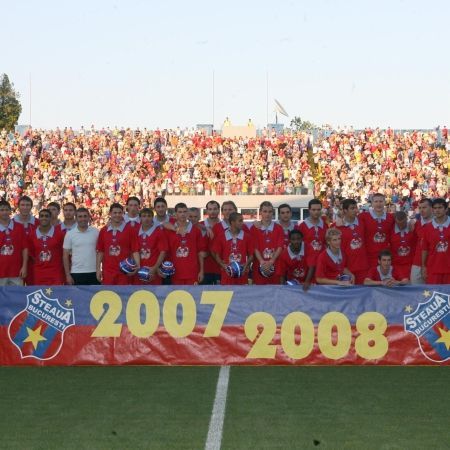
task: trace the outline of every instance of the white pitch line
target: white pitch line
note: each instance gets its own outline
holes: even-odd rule
[[[229,380],[230,366],[222,366],[220,370],[216,389],[216,393],[211,417],[208,432],[208,434],[205,446],[205,450],[220,450],[222,437],[223,427],[225,415],[228,386]]]

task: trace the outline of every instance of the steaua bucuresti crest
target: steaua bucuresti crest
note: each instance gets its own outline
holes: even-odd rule
[[[450,295],[437,292],[434,291],[428,300],[423,303],[419,303],[415,311],[409,314],[404,315],[404,330],[416,336],[421,352],[430,360],[436,362],[443,362],[450,359]],[[425,295],[429,295],[428,291]]]
[[[18,349],[22,358],[35,358],[41,360],[48,360],[54,358],[59,352],[63,344],[65,331],[75,324],[75,320],[74,309],[62,305],[57,298],[51,298],[47,295],[53,294],[50,288],[45,290],[45,294],[41,288],[27,295],[27,306],[17,314],[11,321],[8,328],[8,334],[11,341]],[[66,300],[65,304],[71,307],[71,300]]]

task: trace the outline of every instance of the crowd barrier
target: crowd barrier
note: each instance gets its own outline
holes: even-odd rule
[[[388,288],[360,287],[326,287],[314,286],[306,293],[298,286],[188,286],[160,286],[156,287],[104,286],[0,287],[0,365],[325,365],[448,365],[450,360],[450,285]]]

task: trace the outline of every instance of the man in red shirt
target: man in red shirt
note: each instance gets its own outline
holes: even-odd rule
[[[358,218],[358,212],[357,202],[353,199],[345,199],[342,203],[342,219],[337,218],[336,221],[337,228],[342,232],[342,248],[347,258],[348,269],[355,275],[355,284],[362,285],[366,277],[368,269],[368,262],[365,241],[365,232],[363,223]]]
[[[218,284],[221,278],[221,271],[219,266],[212,256],[211,251],[214,241],[214,236],[212,230],[214,226],[220,222],[219,215],[220,209],[220,205],[216,200],[211,200],[206,205],[206,212],[208,216],[201,224],[206,228],[208,243],[208,254],[204,262],[205,275],[202,284],[209,285]]]
[[[425,284],[425,281],[422,277],[421,267],[422,259],[422,250],[423,232],[424,226],[432,221],[433,215],[432,202],[429,198],[425,198],[419,201],[419,216],[414,225],[414,233],[416,245],[411,271],[410,278],[412,284]]]
[[[369,267],[370,268],[376,267],[378,263],[378,255],[381,250],[389,249],[391,235],[394,225],[394,218],[392,214],[385,211],[385,196],[380,193],[375,193],[372,198],[372,209],[369,211],[362,212],[359,217],[364,226],[365,232],[365,240],[367,251]]]
[[[415,251],[416,243],[414,232],[409,229],[407,214],[403,211],[399,211],[394,214],[395,222],[394,230],[391,235],[390,245],[392,254],[392,262],[400,279],[405,279],[409,280],[410,276],[413,257]]]
[[[97,276],[98,280],[105,285],[131,285],[133,280],[132,276],[136,273],[140,266],[139,244],[136,231],[124,221],[124,213],[123,206],[118,203],[113,203],[110,208],[110,222],[100,230],[99,237],[97,243],[97,258],[96,262]],[[125,274],[120,271],[120,262],[132,256],[136,263],[136,267],[135,271],[129,274]]]
[[[175,207],[175,216],[176,220],[175,227],[175,231],[167,230],[170,259],[173,264],[175,269],[175,273],[172,277],[172,284],[179,285],[192,285],[200,283],[203,279],[204,273],[204,258],[206,254],[206,249],[204,246],[201,231],[195,226],[187,220],[188,209],[185,203],[178,203]]]
[[[258,285],[279,284],[280,276],[280,271],[278,259],[283,248],[284,236],[283,230],[281,226],[273,221],[273,206],[269,201],[265,201],[260,204],[259,212],[261,220],[260,221],[261,225],[257,227],[253,226],[250,230],[250,234],[252,235],[255,248],[255,260],[253,266],[253,282]],[[260,274],[260,268],[264,274]]]
[[[288,281],[292,281],[294,280],[300,284],[302,284],[305,291],[309,289],[314,269],[308,267],[306,262],[305,245],[303,241],[303,236],[300,230],[295,229],[289,232],[289,245],[285,248],[283,250],[280,256],[280,283],[284,284]]]
[[[328,228],[325,221],[322,217],[322,204],[320,200],[316,199],[311,199],[308,204],[309,216],[300,224],[298,228],[302,233],[306,248],[306,253],[308,258],[307,263],[308,267],[316,267],[316,262],[318,257],[325,248],[325,235]]]
[[[139,225],[140,221],[140,212],[139,214],[140,206],[140,199],[135,196],[131,196],[127,198],[126,207],[127,211],[124,217],[125,222],[131,224],[129,225],[133,227]]]
[[[29,236],[32,230],[35,230],[39,224],[38,219],[34,217],[31,213],[33,203],[30,197],[25,195],[20,197],[18,203],[18,214],[14,215],[13,220],[23,226],[26,236]],[[27,275],[25,279],[25,285],[33,285],[32,273],[31,266],[31,258],[28,258]]]
[[[151,278],[149,282],[140,281],[136,275],[134,278],[134,284],[140,285],[144,284],[155,285],[161,285],[162,280],[158,273],[158,268],[164,260],[168,251],[168,245],[165,231],[153,221],[154,213],[150,208],[144,208],[139,212],[140,220],[140,226],[139,222],[135,222],[139,225],[134,227],[137,229],[140,257],[140,263],[141,267],[148,267],[150,270]]]
[[[423,229],[422,266],[422,275],[427,284],[450,284],[450,218],[447,214],[447,204],[443,198],[438,198],[433,201],[433,211],[434,217],[431,223],[426,224]]]
[[[28,246],[25,232],[22,225],[10,219],[11,211],[10,203],[4,200],[0,200],[0,286],[12,285],[19,286],[23,285],[23,280],[27,274],[28,252]]]
[[[18,205],[18,213],[13,218],[14,221],[23,225],[26,234],[29,235],[32,229],[37,229],[35,228],[39,225],[39,221],[31,214],[32,206],[33,208],[33,203],[30,197],[26,196],[22,196],[19,200]]]
[[[335,228],[331,228],[327,230],[325,238],[326,238],[327,248],[321,253],[317,259],[316,270],[316,279],[318,284],[331,285],[349,286],[354,284],[354,276],[347,267],[347,263],[345,255],[341,248],[341,231]]]
[[[254,248],[252,239],[249,233],[245,233],[243,229],[244,225],[242,213],[232,212],[229,217],[229,221],[230,227],[222,234],[215,239],[212,245],[211,250],[213,256],[221,270],[221,276],[220,283],[224,285],[244,285],[248,283],[248,271],[253,258]],[[236,278],[230,276],[227,271],[227,267],[231,262],[236,262],[243,266],[242,275]]]
[[[63,250],[64,233],[59,229],[51,224],[51,211],[47,209],[42,209],[39,213],[39,225],[36,229],[32,231],[28,237],[30,258],[32,262],[31,266],[33,283],[35,285],[64,285]]]
[[[408,277],[403,277],[397,272],[395,267],[392,266],[392,255],[391,250],[381,250],[379,254],[377,267],[371,268],[368,273],[364,281],[364,284],[370,286],[382,286],[391,287],[400,285],[404,285],[409,283]]]
[[[168,207],[167,202],[163,197],[157,197],[154,201],[154,210],[156,214],[154,218],[154,222],[159,225],[162,226],[164,223],[169,222],[173,224],[175,223],[175,219],[168,214],[167,211]]]
[[[295,227],[296,223],[292,219],[292,209],[289,204],[283,203],[278,208],[278,224],[283,228],[284,236],[284,243],[283,247],[286,248],[288,247],[290,240],[290,233]]]

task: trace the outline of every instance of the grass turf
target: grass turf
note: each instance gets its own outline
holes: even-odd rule
[[[1,416],[0,425],[0,448],[21,449],[200,449],[204,447],[214,398],[219,367],[100,367],[8,368],[2,367],[0,371],[1,386],[0,399]]]
[[[450,376],[450,367],[298,367],[294,368],[278,367],[237,367],[232,369],[222,445],[222,449],[388,449],[450,449],[450,391],[447,384]]]
[[[228,450],[251,449],[443,449],[450,448],[450,393],[447,385],[450,374],[449,367],[232,367],[230,378],[222,448]],[[23,368],[1,367],[0,372],[1,448],[24,449],[202,449],[206,439],[219,369],[215,367],[105,367]]]

